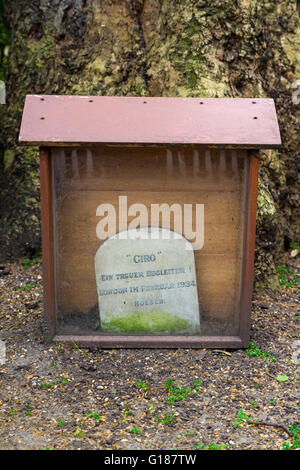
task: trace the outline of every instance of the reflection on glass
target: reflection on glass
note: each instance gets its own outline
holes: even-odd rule
[[[247,158],[246,151],[192,148],[136,148],[104,148],[52,149],[55,284],[58,334],[166,334],[237,335],[239,327],[238,318],[241,287],[242,246]],[[133,240],[131,245],[120,243],[110,250],[99,267],[101,274],[98,280],[95,269],[95,257],[107,236],[138,226],[165,229],[164,233],[176,231],[193,247],[192,255],[180,251],[174,240],[165,245],[158,239],[154,249],[145,239],[142,245]],[[105,292],[106,302],[111,295],[111,328],[106,328],[101,321],[101,308],[99,304],[99,292]],[[189,308],[198,312],[200,328],[188,327]],[[200,220],[203,225],[204,243],[200,250],[196,241]],[[140,262],[134,256],[155,255],[156,259]],[[117,311],[120,318],[125,314],[130,316],[130,325],[117,318]],[[196,294],[198,310],[192,307]],[[186,230],[188,213],[190,229]],[[127,287],[127,292],[117,292]],[[177,304],[172,307],[173,298]],[[194,239],[189,237],[194,231]]]

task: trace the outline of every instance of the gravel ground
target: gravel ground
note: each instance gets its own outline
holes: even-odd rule
[[[291,444],[293,438],[288,434],[288,425],[299,426],[299,367],[295,364],[300,346],[300,306],[299,289],[286,289],[261,295],[255,294],[253,300],[251,338],[265,355],[251,356],[244,350],[189,350],[185,349],[157,350],[148,349],[82,350],[75,344],[70,346],[44,342],[42,328],[42,280],[40,263],[34,263],[26,269],[20,262],[0,267],[0,338],[6,344],[6,363],[0,366],[0,449],[111,449],[191,450],[205,446],[213,447],[217,445],[230,449],[281,449],[284,441]],[[182,388],[172,393],[169,379],[173,380],[173,389],[177,386]],[[251,424],[255,419],[264,424]],[[270,426],[265,423],[279,424],[284,426]],[[280,382],[277,376],[286,376]]]

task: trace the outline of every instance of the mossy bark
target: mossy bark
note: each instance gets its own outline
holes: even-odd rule
[[[299,15],[295,0],[270,1],[262,0],[106,0],[42,0],[38,1],[10,0],[6,6],[6,15],[12,30],[10,53],[6,72],[7,104],[0,107],[1,140],[0,145],[0,182],[1,186],[0,219],[1,257],[17,257],[40,245],[39,208],[39,182],[37,149],[24,149],[16,145],[25,95],[29,93],[150,96],[233,97],[270,97],[275,98],[284,146],[279,151],[261,152],[261,162],[257,219],[256,274],[257,285],[265,285],[274,273],[274,265],[291,242],[300,240],[299,207],[299,141],[299,106],[292,102],[293,84],[299,76],[299,57],[296,52],[299,41]]]

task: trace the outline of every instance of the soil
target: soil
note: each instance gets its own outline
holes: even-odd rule
[[[299,289],[286,288],[261,294],[254,293],[251,324],[251,338],[264,355],[250,356],[246,350],[180,349],[116,349],[112,350],[82,349],[76,344],[67,345],[46,341],[43,336],[42,289],[41,264],[33,262],[26,270],[21,262],[0,266],[0,337],[6,348],[6,362],[0,366],[0,449],[96,449],[119,450],[142,449],[191,450],[215,444],[228,449],[282,449],[283,442],[292,443],[286,426],[299,426],[299,368],[297,364],[300,354],[300,306]],[[170,401],[170,391],[166,385],[168,379],[174,380],[173,385],[181,387],[181,400]],[[270,426],[265,423],[281,424],[285,426]],[[279,376],[286,376],[284,381],[278,381]],[[264,424],[251,424],[255,419]],[[244,419],[242,409],[250,419]]]

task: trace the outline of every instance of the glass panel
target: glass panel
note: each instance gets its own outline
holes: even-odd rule
[[[161,148],[149,147],[66,148],[52,148],[52,163],[55,285],[58,334],[91,335],[107,334],[180,335],[238,335],[241,284],[242,248],[247,170],[247,152],[241,150],[197,149],[189,147]],[[133,228],[140,225],[143,229],[138,231]]]

